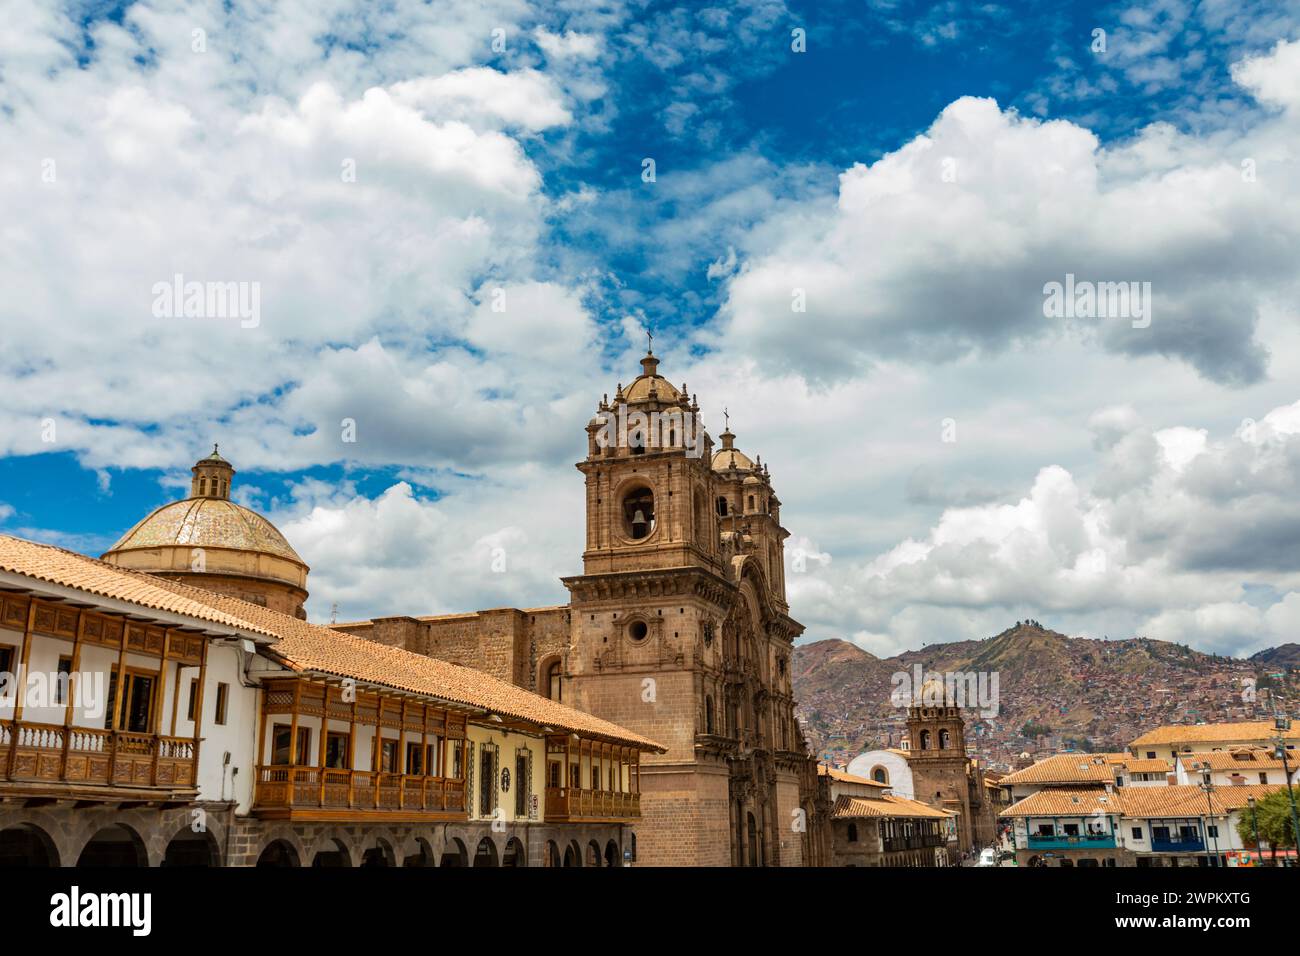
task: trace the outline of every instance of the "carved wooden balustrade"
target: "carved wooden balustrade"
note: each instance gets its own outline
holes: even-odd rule
[[[186,789],[195,786],[197,754],[194,739],[21,721],[0,720],[0,775],[5,781],[44,783],[64,782],[84,785]]]
[[[306,678],[268,681],[263,695],[261,760],[256,777],[254,812],[266,818],[316,819],[435,814],[466,820],[466,779],[453,777],[453,759],[464,754],[466,714],[443,705],[382,694]],[[380,744],[393,748],[389,760],[404,766],[409,744],[422,760],[431,752],[438,754],[429,768],[442,773],[398,773],[381,767]],[[362,742],[370,751],[370,767],[327,767],[327,736],[342,736],[346,742],[342,762],[352,762]],[[266,738],[270,727],[288,728],[291,751],[277,763],[270,762]],[[310,726],[313,732],[313,753],[298,753],[298,730]]]
[[[639,793],[629,793],[587,790],[571,788],[551,788],[547,787],[545,813],[547,822],[565,822],[571,820],[634,820],[640,817]]]
[[[463,813],[465,809],[465,780],[415,775],[397,774],[298,766],[265,766],[259,768],[257,786],[257,808],[264,809],[395,810]]]

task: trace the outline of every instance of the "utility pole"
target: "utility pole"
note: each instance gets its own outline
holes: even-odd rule
[[[1201,788],[1205,791],[1207,799],[1207,810],[1209,815],[1206,819],[1206,836],[1210,838],[1209,829],[1210,825],[1209,821],[1213,816],[1214,810],[1211,797],[1214,786],[1212,782],[1212,771],[1209,761],[1200,763],[1202,778]],[[1206,845],[1207,865],[1217,866],[1219,857],[1217,845],[1217,836],[1213,836],[1214,855],[1212,860],[1210,856],[1210,844]]]
[[[1257,800],[1253,795],[1246,798],[1251,815],[1252,827],[1254,838],[1256,856],[1258,857],[1259,865],[1263,867],[1263,857],[1262,848],[1260,844],[1257,820],[1256,807]]]
[[[1297,865],[1300,865],[1300,823],[1298,819],[1296,803],[1287,754],[1286,742],[1287,734],[1291,727],[1291,718],[1284,713],[1279,713],[1275,702],[1273,707],[1274,717],[1276,752],[1283,764],[1293,829],[1293,840],[1297,856]]]

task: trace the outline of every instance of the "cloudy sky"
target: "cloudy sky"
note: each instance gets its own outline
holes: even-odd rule
[[[1165,0],[1136,5],[910,3],[906,0],[696,5],[609,0],[505,0],[84,3],[8,0],[0,51],[0,529],[98,555],[148,510],[185,493],[189,465],[216,442],[238,468],[237,499],[271,516],[311,566],[311,617],[440,612],[566,601],[558,576],[580,571],[584,426],[600,396],[634,377],[649,327],[666,376],[696,392],[715,436],[726,406],[741,448],[769,463],[789,531],[791,606],[811,640],[840,636],[878,654],[994,633],[1025,616],[1078,636],[1155,636],[1230,655],[1300,638],[1300,4]],[[1044,286],[1064,279],[1151,284],[1147,316],[1049,317]],[[175,276],[257,290],[257,313],[198,316],[158,303]]]

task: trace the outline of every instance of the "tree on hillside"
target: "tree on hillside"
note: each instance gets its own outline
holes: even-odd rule
[[[1276,865],[1276,853],[1278,848],[1295,847],[1296,840],[1287,792],[1282,789],[1257,802],[1255,810],[1259,839],[1270,846],[1274,865]],[[1250,812],[1247,808],[1239,817],[1237,828],[1244,846],[1255,846],[1255,828]]]

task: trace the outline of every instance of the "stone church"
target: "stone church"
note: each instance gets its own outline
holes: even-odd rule
[[[586,485],[586,529],[583,573],[562,579],[570,599],[566,605],[527,609],[502,608],[457,615],[387,617],[335,626],[339,629],[486,672],[663,742],[668,752],[648,757],[641,766],[641,822],[637,827],[637,862],[652,865],[819,865],[827,862],[826,827],[829,799],[795,717],[790,662],[794,641],[804,628],[791,617],[786,597],[780,505],[767,467],[738,448],[728,426],[718,448],[698,424],[699,407],[691,394],[659,374],[657,357],[649,351],[635,380],[599,401],[596,416],[587,424],[587,457],[577,464]],[[548,788],[564,788],[568,781],[546,780]]]
[[[965,720],[962,709],[942,681],[927,681],[906,711],[906,738],[904,748],[867,751],[850,760],[847,772],[890,787],[892,793],[907,799],[913,799],[956,815],[957,838],[954,850],[964,853],[981,849],[995,841],[997,830],[997,789],[989,785],[978,762],[968,754],[965,741]]]

